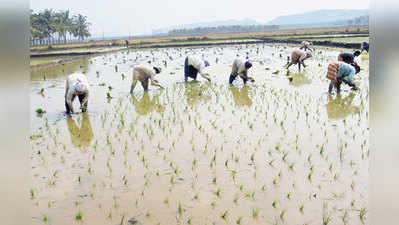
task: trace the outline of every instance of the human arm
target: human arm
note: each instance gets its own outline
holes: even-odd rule
[[[88,106],[87,105],[89,95],[89,91],[87,91],[84,96],[83,100],[82,100],[80,109],[83,109]]]
[[[72,91],[68,89],[66,94],[65,97],[65,101],[68,107],[70,112],[73,113],[74,113],[72,101],[73,95]],[[68,112],[68,109],[67,110]]]
[[[156,86],[161,88],[164,89],[164,87],[159,84],[158,80],[157,80],[153,78],[151,78],[151,84],[152,86]]]

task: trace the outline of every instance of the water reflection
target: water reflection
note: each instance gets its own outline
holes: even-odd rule
[[[353,92],[343,99],[341,94],[337,95],[336,99],[331,95],[328,96],[328,102],[326,105],[327,112],[329,119],[341,119],[353,114],[357,114],[360,113],[360,108],[352,105],[355,95]]]
[[[71,137],[72,143],[75,147],[89,146],[94,135],[92,129],[89,117],[90,116],[86,113],[82,113],[82,116],[77,118],[76,121],[70,116],[67,117],[67,123],[69,132]]]
[[[136,112],[140,115],[146,115],[150,113],[155,111],[160,113],[164,111],[165,109],[165,107],[159,104],[159,94],[155,94],[151,99],[148,92],[144,92],[144,93],[141,99],[139,100],[137,99],[135,95],[131,95],[131,102],[135,107]]]
[[[290,85],[297,87],[304,86],[302,85],[307,85],[312,83],[311,79],[309,79],[303,72],[299,72],[294,74],[288,78],[289,80]]]
[[[252,101],[249,96],[248,94],[249,94],[250,87],[248,86],[244,86],[240,89],[241,88],[231,86],[230,89],[231,93],[232,93],[235,104],[237,107],[250,106],[252,105]]]
[[[56,60],[56,62],[52,63],[53,64],[43,66],[39,66],[30,70],[31,80],[34,81],[50,79],[54,79],[68,75],[73,73],[77,71],[80,71],[84,73],[87,72],[89,61],[89,57],[84,57],[68,58]]]
[[[203,84],[197,81],[192,81],[194,82],[188,82],[185,86],[185,94],[187,98],[187,103],[191,106],[193,106],[202,102],[203,103],[209,102],[211,100],[211,96],[207,93],[207,91],[211,85],[211,83],[207,82]]]

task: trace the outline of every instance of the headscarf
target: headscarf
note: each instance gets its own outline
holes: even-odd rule
[[[252,63],[248,61],[245,62],[245,67],[248,69],[252,67]]]
[[[153,68],[157,75],[158,74],[162,72],[162,68],[160,67],[153,67]]]
[[[79,80],[76,84],[75,86],[75,90],[80,93],[83,93],[87,91],[87,87],[85,83],[84,83]]]

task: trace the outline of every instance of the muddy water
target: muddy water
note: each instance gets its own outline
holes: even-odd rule
[[[362,90],[353,93],[344,85],[342,96],[327,96],[328,81],[324,78],[327,64],[336,58],[340,49],[320,48],[307,63],[308,67],[301,73],[292,65],[289,75],[282,67],[294,46],[241,45],[235,46],[200,48],[180,48],[139,51],[127,51],[86,58],[73,63],[31,72],[31,133],[43,136],[33,140],[31,152],[32,224],[128,224],[129,219],[134,218],[140,224],[323,224],[323,220],[329,224],[367,224],[367,212],[361,221],[361,210],[368,210],[368,168],[369,158],[368,125],[368,60],[361,61],[362,72],[355,77]],[[65,114],[64,97],[65,76],[75,71],[81,71],[87,75],[91,86],[88,113],[77,113],[68,118]],[[139,84],[133,96],[129,94],[133,65],[149,62],[163,66],[164,72],[158,75],[159,82],[167,88],[163,91],[153,86],[146,95]],[[212,84],[199,77],[199,82],[183,84],[183,59],[189,52],[203,56],[212,63],[207,69],[213,79]],[[250,58],[254,62],[249,74],[257,80],[244,88],[240,79],[236,79],[234,88],[227,85],[231,64],[237,55]],[[47,110],[45,114],[38,116],[35,111],[38,107]],[[79,104],[76,100],[74,107],[78,110]],[[113,97],[108,100],[107,91]],[[76,218],[80,211],[82,219]]]

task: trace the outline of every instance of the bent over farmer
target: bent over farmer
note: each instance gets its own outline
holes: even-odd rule
[[[199,73],[201,76],[209,81],[211,81],[210,77],[209,79],[209,74],[203,72],[204,68],[209,66],[210,65],[208,61],[204,61],[194,56],[188,56],[185,58],[184,69],[184,74],[185,82],[187,82],[188,78],[189,77],[195,80],[197,79],[197,74]]]
[[[243,79],[244,85],[245,85],[248,80],[249,80],[254,83],[254,79],[252,77],[248,77],[248,70],[252,67],[252,63],[249,61],[245,61],[242,59],[238,58],[234,60],[232,67],[232,71],[230,75],[229,82],[230,86],[238,75],[239,76]]]
[[[75,73],[70,75],[69,75],[66,82],[65,101],[66,113],[74,113],[73,106],[73,101],[77,95],[78,97],[81,105],[80,110],[81,108],[83,113],[87,111],[88,103],[89,90],[89,86],[87,78],[84,74],[79,73]]]
[[[300,50],[301,49],[302,49],[306,51],[307,50],[313,51],[313,49],[309,47],[314,45],[312,44],[314,43],[306,41],[302,41],[301,44]]]
[[[355,61],[355,57],[358,57],[360,55],[360,51],[358,50],[357,49],[354,53],[350,53],[346,52],[340,53],[338,57],[338,61],[342,61],[348,64],[353,66],[355,68],[356,72],[356,74],[359,73],[361,68],[360,67]]]
[[[353,78],[355,74],[355,68],[352,66],[344,62],[335,62],[329,64],[327,74],[327,79],[331,80],[328,90],[329,94],[331,94],[334,87],[337,89],[337,94],[339,94],[341,89],[340,88],[342,81],[352,87],[352,90],[356,90],[358,89],[354,83],[353,82]]]
[[[134,67],[133,72],[133,78],[131,86],[130,93],[133,94],[134,88],[139,80],[141,84],[144,90],[144,91],[148,91],[148,83],[150,79],[151,81],[151,85],[156,86],[163,88],[155,78],[154,78],[156,74],[162,73],[162,69],[159,67],[155,67],[151,68],[144,65],[139,65]]]
[[[287,68],[288,70],[290,66],[294,64],[298,64],[298,67],[300,71],[301,69],[301,63],[305,69],[306,65],[304,63],[305,60],[312,57],[312,54],[310,52],[306,52],[296,49],[298,50],[294,50],[291,54],[291,61],[288,65]]]

